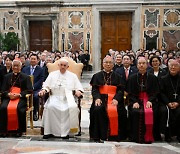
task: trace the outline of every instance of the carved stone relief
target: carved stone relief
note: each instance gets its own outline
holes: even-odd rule
[[[164,26],[175,27],[180,27],[180,9],[164,9]]]
[[[146,30],[148,31],[144,31],[144,49],[148,50],[157,49],[158,47],[159,33],[159,31],[155,30]]]
[[[159,27],[159,18],[160,14],[159,13],[159,9],[149,8],[145,10],[145,15],[144,13],[145,18],[144,22],[145,22],[144,26],[150,28]]]
[[[167,51],[170,50],[179,50],[180,48],[180,30],[171,30],[167,31],[163,31],[163,46]]]
[[[83,36],[83,32],[69,32],[68,35],[69,35],[68,38],[68,50],[72,51],[83,50],[84,50],[84,45]]]
[[[4,24],[3,22],[4,28],[2,29],[6,30],[9,30],[14,31],[15,30],[19,30],[19,19],[18,12],[10,11],[6,12],[4,14]]]

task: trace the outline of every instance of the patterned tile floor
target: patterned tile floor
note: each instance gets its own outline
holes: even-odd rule
[[[42,139],[42,135],[40,135],[41,120],[33,123],[35,127],[32,131],[29,127],[26,135],[21,136],[23,137],[17,138],[10,137],[6,138],[0,138],[0,154],[12,154],[21,153],[36,154],[38,153],[47,154],[51,153],[56,154],[98,154],[100,153],[105,154],[157,154],[161,153],[166,154],[175,154],[180,153],[180,144],[176,142],[168,143],[164,142],[160,143],[146,144],[138,144],[130,142],[112,142],[98,143],[90,142],[88,133],[89,121],[89,108],[91,104],[92,98],[90,94],[91,88],[89,84],[90,79],[94,72],[84,72],[81,81],[85,90],[85,94],[82,100],[82,118],[81,123],[82,131],[82,135],[63,140],[59,138],[51,138],[47,140]]]

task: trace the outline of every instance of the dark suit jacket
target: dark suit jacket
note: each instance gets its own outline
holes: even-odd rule
[[[42,68],[44,68],[46,66],[46,62],[44,62],[44,64]],[[41,63],[41,59],[38,63],[39,67]]]
[[[160,82],[161,77],[166,75],[166,71],[163,69],[159,68],[158,76],[157,77]],[[151,68],[148,72],[154,75],[154,70],[152,69]]]
[[[12,69],[9,70],[9,72],[7,72],[7,68],[5,66],[1,66],[0,71],[0,90],[4,80],[4,77],[5,75],[12,72]]]
[[[124,86],[126,87],[127,82],[125,72],[125,70],[123,66],[119,68],[117,68],[115,72],[120,75],[123,81]],[[138,72],[137,68],[136,70],[135,67],[131,67],[130,65],[130,68],[128,78],[129,80],[129,77],[133,74]]]
[[[36,91],[41,89],[42,88],[42,84],[44,80],[44,71],[41,67],[37,65],[35,69],[33,74],[34,78],[34,86],[33,84],[34,89],[32,90]],[[30,75],[30,66],[26,66],[28,67],[24,67],[22,71],[24,73],[28,75]]]

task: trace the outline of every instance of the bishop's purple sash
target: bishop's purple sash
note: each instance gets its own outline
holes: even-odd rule
[[[152,108],[146,108],[146,105],[148,100],[148,96],[146,92],[140,92],[139,98],[142,100],[143,100],[144,111],[145,117],[145,125],[146,129],[144,138],[145,140],[145,142],[152,142],[154,141],[153,134],[153,112]]]

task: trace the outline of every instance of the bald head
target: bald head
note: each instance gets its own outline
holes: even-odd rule
[[[137,67],[140,73],[143,74],[145,73],[148,65],[147,64],[147,59],[146,61],[145,57],[139,57],[137,61]]]

